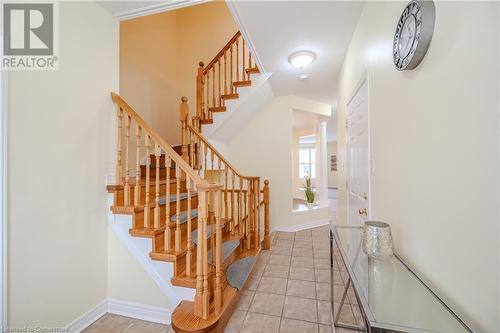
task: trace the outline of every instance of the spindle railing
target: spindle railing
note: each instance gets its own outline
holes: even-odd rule
[[[222,304],[222,258],[222,231],[220,227],[221,220],[222,194],[223,186],[206,180],[164,141],[157,132],[153,129],[117,94],[111,93],[112,99],[117,107],[118,129],[116,172],[116,185],[123,188],[123,206],[144,208],[144,224],[142,228],[157,231],[164,231],[163,252],[168,253],[179,253],[186,250],[186,275],[196,277],[195,315],[206,319],[209,315],[209,301],[215,298],[215,312],[220,311]],[[194,246],[191,240],[191,219],[192,193],[198,193],[198,232],[196,250],[196,272],[190,272]],[[209,267],[207,259],[208,254],[207,241],[207,225],[216,223],[216,232],[215,263]],[[181,239],[180,213],[181,191],[187,191],[187,242],[184,246]],[[176,201],[172,223],[170,202],[171,186],[174,190]],[[145,178],[141,177],[141,160],[145,160],[146,166]],[[159,203],[163,196],[167,197],[165,207]],[[161,175],[162,167],[166,170],[165,175]],[[213,284],[217,287],[212,290],[209,286]],[[135,156],[131,155],[135,147]],[[170,170],[175,170],[172,175]]]
[[[265,180],[265,186],[261,190],[261,182],[260,177],[242,175],[229,162],[200,132],[196,125],[196,120],[190,118],[187,97],[182,97],[180,111],[182,157],[201,177],[211,179],[215,178],[222,187],[222,217],[229,222],[229,230],[232,235],[237,234],[243,237],[246,249],[259,248],[262,240],[264,249],[269,249],[269,182]],[[259,209],[264,205],[264,210]]]
[[[196,111],[196,126],[199,130],[202,123],[211,123],[213,120],[213,113],[218,112],[225,111],[225,100],[238,98],[236,87],[247,86],[251,84],[250,78],[250,74],[259,72],[252,60],[252,56],[239,30],[212,60],[207,66],[202,62],[199,63],[197,78]]]

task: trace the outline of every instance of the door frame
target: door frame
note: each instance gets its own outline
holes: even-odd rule
[[[368,141],[367,145],[369,165],[368,184],[368,201],[367,205],[368,211],[367,220],[371,220],[373,215],[372,206],[372,177],[374,173],[374,161],[372,157],[372,136],[371,123],[370,100],[370,83],[368,71],[365,71],[356,85],[346,103],[346,109],[344,122],[346,149],[346,157],[345,161],[346,167],[346,201],[347,225],[350,225],[350,200],[349,191],[350,193],[349,174],[350,169],[349,160],[347,157],[349,145],[348,137],[347,118],[348,117],[347,112],[349,103],[353,100],[356,95],[366,82],[367,88],[367,131]]]
[[[7,266],[8,258],[7,253],[8,249],[7,244],[8,212],[8,197],[7,158],[8,144],[7,146],[8,136],[8,71],[0,69],[0,252],[1,250],[0,259],[0,327],[7,327]],[[0,33],[0,61],[3,57],[3,33]]]

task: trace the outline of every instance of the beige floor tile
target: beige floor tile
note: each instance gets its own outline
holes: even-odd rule
[[[259,284],[259,286],[257,290],[259,292],[264,292],[271,293],[280,294],[284,295],[286,291],[287,281],[287,279],[273,277],[263,276]]]
[[[334,288],[333,292],[334,302],[339,303],[341,302],[342,297],[344,290],[344,285],[334,284]]]
[[[313,253],[312,249],[308,248],[294,248],[292,254],[293,256],[302,257],[307,257],[312,259],[313,257]]]
[[[330,252],[329,250],[325,250],[319,249],[314,251],[314,257],[318,259],[330,259]]]
[[[309,322],[292,319],[286,318],[282,318],[281,322],[280,331],[282,333],[317,333],[319,328],[318,329],[318,324]]]
[[[274,254],[290,256],[292,252],[292,247],[279,247],[277,246],[272,249],[272,253],[274,256]]]
[[[303,320],[313,322],[317,322],[318,319],[317,314],[317,306],[315,300],[290,296],[286,296],[283,311],[283,317],[300,320]]]
[[[268,264],[263,274],[265,276],[277,277],[282,278],[288,278],[290,266]]]
[[[255,293],[254,291],[246,290],[242,290],[242,294],[237,304],[236,308],[237,310],[248,311],[250,305],[254,297]]]
[[[249,311],[252,312],[266,314],[268,315],[281,316],[285,297],[284,295],[280,295],[268,293],[263,293],[257,292],[254,297],[251,305]]]
[[[263,262],[257,262],[253,271],[253,274],[256,275],[262,275],[265,269],[267,264]]]
[[[270,251],[265,251],[267,252],[262,252],[258,255],[257,262],[260,263],[266,263],[266,265],[268,261],[270,256]]]
[[[319,333],[333,333],[332,326],[326,325],[324,325],[320,324],[319,327]],[[339,333],[337,330],[336,333]],[[358,332],[357,332],[355,333],[360,333]]]
[[[341,309],[339,318],[339,322],[342,323],[353,325],[356,325],[356,321],[351,307],[349,304],[344,304]]]
[[[314,270],[311,268],[302,267],[296,266],[291,266],[289,276],[289,278],[295,280],[310,281],[314,281],[315,279]]]
[[[323,259],[315,258],[314,260],[314,264],[316,269],[330,269],[330,260],[328,259]]]
[[[293,296],[314,299],[316,299],[316,295],[315,284],[316,283],[308,281],[292,280],[288,280],[288,284],[287,288],[286,293],[289,296]]]
[[[272,316],[261,314],[248,312],[242,326],[240,333],[275,333],[279,332],[280,320],[282,319],[279,317]]]
[[[293,241],[292,239],[290,240],[277,240],[273,247],[283,247],[290,248],[290,250],[293,246]]]
[[[304,267],[308,268],[312,268],[314,267],[314,263],[313,258],[301,257],[299,257],[293,256],[291,262],[291,266]]]
[[[330,284],[328,283],[316,283],[316,288],[317,298],[320,300],[330,301],[331,297],[331,291]]]
[[[224,333],[239,333],[246,315],[246,312],[244,311],[235,310],[232,315],[227,324],[225,330],[224,328]]]
[[[257,289],[262,276],[259,275],[252,275],[249,279],[245,286],[245,289],[252,291],[258,290]]]
[[[271,254],[268,264],[288,265],[290,265],[291,256],[281,255],[275,254]]]
[[[318,269],[316,269],[315,272],[315,276],[316,282],[329,283],[330,283],[331,279],[331,274],[330,270]]]
[[[304,248],[311,249],[312,247],[312,241],[310,240],[301,240],[297,241],[297,239],[294,243],[294,248]]]
[[[328,301],[323,301],[319,300],[317,301],[318,311],[318,319],[319,323],[324,324],[331,325],[331,318],[332,314],[331,303]]]

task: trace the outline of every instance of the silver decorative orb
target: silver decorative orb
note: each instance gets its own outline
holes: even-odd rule
[[[393,256],[393,244],[390,226],[389,224],[383,222],[371,221],[366,221],[363,227],[363,250],[368,256],[372,258],[376,258],[380,259],[389,258]]]

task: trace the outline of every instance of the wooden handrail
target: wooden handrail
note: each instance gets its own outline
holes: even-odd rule
[[[171,148],[171,147],[152,127],[148,125],[138,113],[126,102],[117,94],[112,92],[111,95],[113,102],[126,111],[137,123],[144,131],[146,131],[153,140],[160,145],[162,150],[179,166],[182,171],[189,175],[196,185],[203,184],[208,184],[208,182],[195,172],[187,162]]]
[[[203,74],[206,74],[213,66],[224,54],[231,46],[241,35],[241,31],[237,31],[235,35],[231,38],[221,50],[203,70]]]
[[[207,139],[198,132],[194,127],[189,124],[187,124],[187,129],[206,145],[226,166],[235,174],[240,178],[248,180],[255,180],[260,178],[261,177],[251,176],[245,176],[239,173],[223,156],[214,146],[209,143]]]

